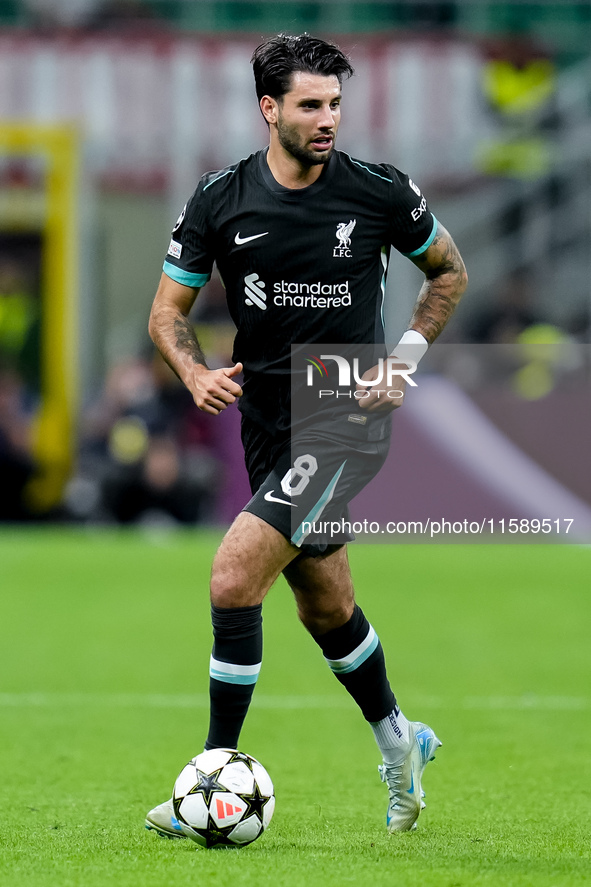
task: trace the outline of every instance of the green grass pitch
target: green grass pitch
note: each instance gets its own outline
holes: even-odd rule
[[[391,681],[407,716],[431,723],[445,744],[424,777],[427,805],[415,833],[388,836],[385,831],[386,790],[377,777],[379,757],[371,732],[296,619],[293,602],[282,579],[270,593],[264,609],[265,647],[263,668],[240,746],[266,764],[276,784],[277,808],[270,830],[258,841],[242,850],[201,850],[188,841],[165,841],[143,829],[145,811],[168,797],[177,772],[202,746],[207,724],[207,669],[211,640],[206,582],[219,534],[201,532],[156,537],[135,533],[3,529],[0,540],[0,884],[10,887],[145,887],[211,885],[227,887],[382,885],[560,887],[590,883],[591,756],[590,615],[591,549],[573,546],[352,546],[350,554],[359,600],[384,644]]]

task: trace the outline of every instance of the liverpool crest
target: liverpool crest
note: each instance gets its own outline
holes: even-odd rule
[[[352,253],[350,248],[351,244],[351,239],[352,233],[356,225],[356,220],[354,219],[347,222],[341,222],[337,224],[336,236],[339,244],[333,249],[333,257],[351,257]]]

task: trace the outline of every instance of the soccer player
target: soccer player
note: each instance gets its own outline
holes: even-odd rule
[[[422,807],[421,775],[440,743],[430,726],[406,720],[388,683],[382,645],[355,599],[345,544],[313,538],[292,515],[346,514],[346,504],[382,466],[388,449],[390,412],[402,399],[383,398],[372,387],[354,406],[335,410],[333,425],[338,445],[312,427],[290,433],[290,350],[292,343],[384,344],[382,304],[390,245],[408,257],[426,274],[408,330],[402,338],[423,353],[445,326],[467,284],[464,264],[449,234],[431,213],[419,188],[393,165],[362,162],[334,148],[341,115],[341,81],[354,73],[349,61],[337,46],[306,35],[269,38],[255,50],[252,61],[260,109],[269,128],[269,146],[225,169],[204,175],[175,225],[150,317],[150,335],[161,353],[191,392],[198,407],[214,417],[237,401],[242,414],[242,437],[253,496],[228,530],[214,558],[210,590],[214,641],[210,664],[210,722],[205,748],[236,747],[262,662],[262,601],[281,572],[295,596],[299,618],[320,648],[330,669],[353,697],[372,729],[384,761],[379,771],[389,790],[387,825],[390,832],[414,829]],[[231,367],[210,370],[188,315],[200,289],[208,280],[215,262],[226,287],[229,310],[237,328]],[[170,800],[149,811],[145,825],[165,836],[182,837]],[[403,392],[403,379],[397,378],[394,388]]]

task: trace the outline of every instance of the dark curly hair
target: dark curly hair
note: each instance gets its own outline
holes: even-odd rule
[[[350,77],[355,72],[348,59],[338,46],[305,33],[298,36],[280,34],[261,43],[254,52],[251,60],[253,68],[257,96],[259,100],[266,94],[278,100],[289,91],[292,73],[304,72],[326,76],[335,75],[341,84],[343,76]]]

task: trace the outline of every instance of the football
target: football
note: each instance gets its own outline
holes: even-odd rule
[[[183,768],[174,785],[173,798],[174,813],[184,834],[201,846],[208,848],[220,846],[244,846],[256,840],[268,826],[273,814],[275,803],[273,783],[265,768],[253,757],[233,749],[211,749],[196,756]]]

